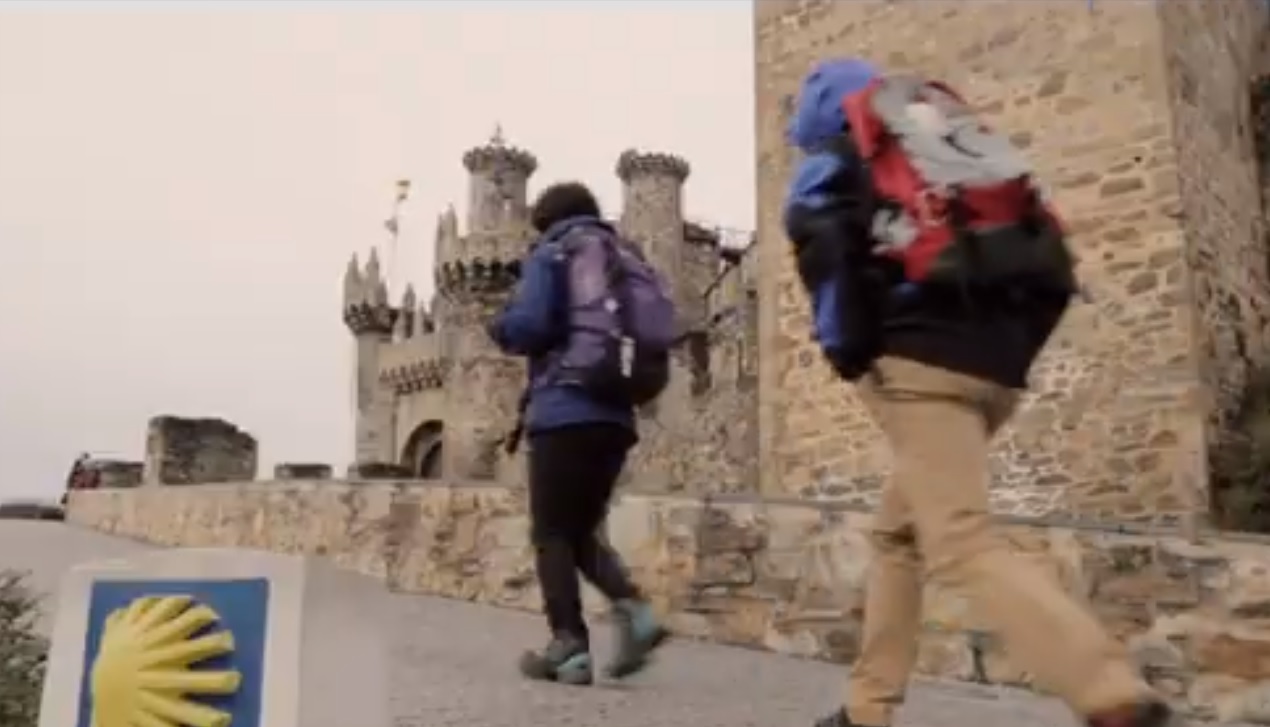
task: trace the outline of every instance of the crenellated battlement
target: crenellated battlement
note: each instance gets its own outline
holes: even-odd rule
[[[471,174],[508,173],[528,178],[538,169],[538,162],[535,156],[526,150],[506,144],[503,140],[501,133],[496,132],[495,136],[486,144],[473,148],[464,153],[462,160],[464,166]]]
[[[389,303],[387,286],[381,272],[377,252],[372,248],[365,267],[361,268],[355,253],[349,261],[343,282],[343,320],[352,332],[358,336],[370,333],[391,334],[400,312]]]
[[[498,293],[508,291],[517,279],[520,261],[533,237],[527,222],[519,222],[492,233],[480,233],[460,234],[456,212],[452,207],[438,217],[435,237],[434,278],[437,289],[441,294],[452,297],[467,293]]]
[[[380,353],[380,365],[379,382],[392,388],[399,395],[429,389],[439,389],[445,385],[450,367],[450,359],[445,356],[440,336],[433,332],[427,332],[387,346]]]
[[[499,128],[487,143],[469,150],[463,156],[463,163],[469,174],[466,232],[469,237],[478,238],[485,236],[507,238],[528,224],[528,181],[537,168],[537,159],[527,151],[506,143]]]
[[[408,283],[398,307],[398,314],[393,329],[393,342],[399,342],[431,333],[435,330],[435,321],[431,310],[425,305],[419,304],[413,285]]]
[[[682,157],[672,154],[656,152],[644,152],[634,149],[628,149],[620,154],[616,167],[617,176],[625,183],[630,183],[638,176],[668,177],[681,184],[688,179],[691,169],[690,164]]]

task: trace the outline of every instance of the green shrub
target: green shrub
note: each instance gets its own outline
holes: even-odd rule
[[[1214,524],[1223,529],[1250,532],[1270,533],[1270,368],[1251,373],[1243,392],[1240,403],[1210,461],[1212,472],[1212,508]]]
[[[35,630],[40,606],[39,600],[28,587],[25,574],[11,571],[0,571],[0,725],[7,727],[36,727],[48,645],[45,639]]]

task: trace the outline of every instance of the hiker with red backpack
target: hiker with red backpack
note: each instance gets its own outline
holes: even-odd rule
[[[1030,368],[1078,289],[1062,226],[1032,178],[1028,163],[1008,139],[985,126],[955,90],[917,76],[884,75],[865,60],[843,59],[823,62],[804,79],[787,135],[802,152],[786,199],[785,226],[796,257],[797,272],[811,301],[814,337],[836,374],[852,383],[893,446],[894,470],[883,490],[869,537],[875,554],[868,575],[862,638],[843,708],[816,722],[817,727],[890,727],[916,662],[924,577],[940,579],[967,595],[972,608],[1002,639],[1012,661],[1075,710],[1091,727],[1162,727],[1173,713],[1133,667],[1124,648],[1051,576],[1013,553],[989,513],[989,441],[1014,412]]]
[[[637,440],[634,407],[654,400],[669,381],[669,351],[677,336],[675,312],[667,287],[637,249],[601,218],[596,197],[582,184],[564,182],[545,189],[532,206],[531,223],[540,236],[522,264],[519,285],[508,305],[489,327],[490,336],[506,353],[527,358],[529,380],[519,422],[508,446],[514,448],[523,430],[529,444],[529,510],[537,576],[552,637],[544,649],[523,654],[519,669],[527,678],[579,685],[592,684],[593,670],[579,582],[579,572],[611,601],[618,636],[616,653],[606,673],[620,679],[643,669],[650,655],[668,636],[617,555],[598,533],[629,450]]]

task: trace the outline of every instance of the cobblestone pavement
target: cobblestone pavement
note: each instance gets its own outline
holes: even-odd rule
[[[624,684],[601,683],[590,689],[524,682],[515,672],[514,661],[520,649],[539,644],[544,637],[541,621],[533,616],[479,605],[413,595],[394,596],[396,619],[394,704],[398,727],[525,727],[530,724],[575,727],[668,727],[679,725],[698,727],[805,727],[839,697],[844,672],[840,667],[753,651],[695,643],[670,643],[654,668]],[[915,688],[899,724],[928,727],[1045,727],[1076,724],[1058,703],[1013,690],[926,681]],[[147,547],[54,523],[0,521],[0,568],[30,569],[34,586],[52,595],[61,572],[79,561],[124,556]],[[601,659],[605,658],[604,626],[595,629]]]

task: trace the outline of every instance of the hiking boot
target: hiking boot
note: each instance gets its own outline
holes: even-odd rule
[[[1089,717],[1086,723],[1091,727],[1181,727],[1173,710],[1162,701],[1148,701]]]
[[[816,720],[813,727],[864,727],[853,722],[844,709],[840,708],[832,713]]]
[[[619,679],[637,673],[647,666],[650,654],[671,635],[658,621],[650,604],[637,600],[622,600],[614,603],[613,615],[617,634],[615,657],[606,668],[606,673],[610,678]]]
[[[561,633],[556,635],[542,651],[527,651],[520,657],[519,668],[523,676],[533,680],[557,682],[572,685],[590,685],[593,681],[593,666],[587,642],[574,634]]]

